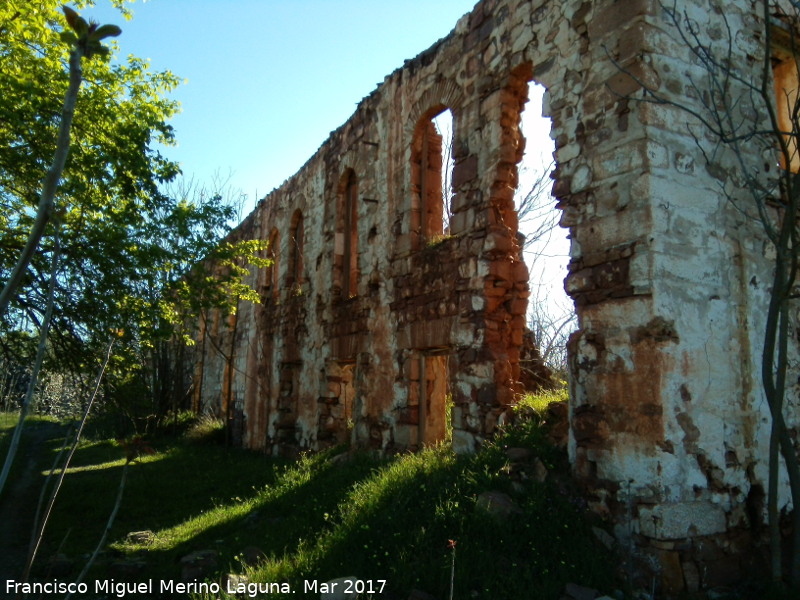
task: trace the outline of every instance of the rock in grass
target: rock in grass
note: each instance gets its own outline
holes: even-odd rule
[[[146,571],[147,564],[143,559],[131,558],[113,561],[109,566],[109,574],[114,578],[132,578],[140,575]]]
[[[544,482],[548,475],[548,470],[544,463],[537,457],[533,462],[533,476],[534,480],[540,483]]]
[[[181,574],[182,580],[186,582],[197,580],[203,580],[217,568],[217,552],[213,550],[201,550],[189,554],[180,559],[181,569]]]
[[[142,531],[129,532],[126,536],[126,543],[133,544],[147,545],[152,543],[155,539],[155,535],[153,531],[146,530]]]
[[[487,491],[478,495],[476,504],[479,509],[485,511],[491,515],[496,517],[503,518],[516,514],[523,514],[522,510],[507,494],[497,491]]]
[[[505,449],[505,453],[508,458],[513,462],[525,462],[529,460],[532,455],[532,450],[527,448],[515,447],[510,447]]]
[[[615,538],[609,533],[603,529],[596,526],[592,526],[592,531],[596,538],[609,550],[613,549],[616,544]]]

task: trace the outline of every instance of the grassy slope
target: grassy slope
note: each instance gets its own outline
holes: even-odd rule
[[[530,447],[554,473],[567,470],[561,455],[545,444],[543,428],[535,410],[476,455],[458,458],[444,446],[383,460],[359,453],[348,454],[345,460],[331,460],[335,453],[320,453],[289,464],[244,451],[188,440],[152,440],[157,453],[131,466],[124,500],[111,535],[112,545],[93,577],[108,577],[108,563],[123,556],[145,560],[146,568],[134,578],[179,579],[181,557],[195,550],[213,549],[219,552],[219,574],[246,571],[252,581],[288,581],[300,591],[303,579],[325,580],[348,575],[388,581],[383,598],[406,598],[413,587],[445,599],[449,594],[452,553],[447,540],[456,540],[455,598],[556,598],[568,580],[611,591],[612,557],[596,543],[580,504],[571,496],[566,478],[551,475],[545,483],[534,482],[529,464],[518,474],[509,473],[509,462],[503,447]],[[123,462],[122,453],[113,441],[84,442],[63,487],[43,556],[60,551],[76,558],[89,552],[102,532],[114,500]],[[487,489],[508,492],[522,512],[499,520],[476,507],[476,496]],[[245,568],[239,557],[246,548],[255,546],[269,558],[256,568]],[[127,543],[126,532],[153,529],[156,538],[146,546]]]

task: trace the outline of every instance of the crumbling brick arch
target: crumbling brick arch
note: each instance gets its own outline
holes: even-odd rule
[[[418,124],[424,118],[431,118],[447,108],[455,111],[463,105],[465,98],[463,91],[457,83],[449,79],[440,79],[431,86],[423,90],[410,110],[408,120],[404,128],[404,139],[411,139]]]
[[[359,182],[355,170],[348,167],[340,177],[336,192],[336,208],[334,240],[333,275],[332,290],[334,296],[344,301],[358,296],[359,272],[358,256],[359,244],[358,224],[359,220]]]
[[[441,192],[442,162],[442,141],[431,120],[449,110],[452,116],[452,144],[455,149],[459,133],[458,121],[460,108],[464,101],[464,94],[458,84],[449,79],[439,79],[436,83],[424,89],[411,108],[402,133],[404,142],[409,144],[407,163],[409,170],[405,184],[407,192],[403,211],[405,216],[401,231],[409,236],[407,248],[400,249],[418,250],[427,242],[440,238],[443,233],[443,213],[445,209]],[[424,171],[429,171],[428,176],[423,178]]]

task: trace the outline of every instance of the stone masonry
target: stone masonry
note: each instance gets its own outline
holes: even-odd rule
[[[578,310],[579,328],[570,340],[570,459],[594,510],[609,518],[622,545],[648,557],[666,595],[732,582],[750,567],[765,515],[769,419],[759,382],[760,345],[770,276],[768,248],[759,231],[720,191],[724,188],[737,195],[735,169],[711,168],[704,158],[714,141],[690,133],[687,114],[669,106],[640,103],[642,83],[675,101],[692,105],[702,73],[656,0],[482,0],[447,36],[385,78],[296,174],[262,200],[232,235],[269,240],[273,266],[251,274],[262,303],[240,305],[235,318],[211,315],[200,323],[194,388],[196,407],[228,416],[244,446],[282,454],[346,443],[390,452],[442,441],[449,409],[455,450],[469,453],[492,435],[519,394],[529,272],[521,258],[513,196],[525,143],[519,125],[531,81],[547,87],[544,111],[551,119],[557,162],[553,191],[571,237],[571,257],[566,287]],[[748,0],[725,0],[725,15],[733,27],[735,59],[743,70],[760,68],[759,17]],[[448,108],[453,113],[454,195],[447,224],[441,189],[443,142],[430,119]],[[720,3],[709,0],[678,1],[712,42],[725,36]],[[786,481],[782,481],[781,507],[790,510]]]

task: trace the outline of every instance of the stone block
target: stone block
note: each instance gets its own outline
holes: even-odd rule
[[[520,315],[525,315],[527,310],[528,304],[527,299],[521,298],[516,298],[509,301],[508,311],[510,314],[515,316]]]
[[[679,553],[675,551],[660,551],[657,556],[659,563],[662,585],[665,592],[672,596],[679,594],[684,590],[684,576]]]
[[[495,251],[496,252],[508,253],[512,251],[513,247],[513,242],[509,235],[498,231],[492,231],[486,237],[484,243],[484,251],[489,252]]]
[[[665,540],[684,538],[721,533],[726,530],[726,517],[722,508],[717,505],[706,502],[681,502],[677,503],[668,503],[651,506],[640,506],[639,511],[639,523],[641,533],[647,537]]]
[[[472,181],[478,177],[478,159],[477,155],[471,155],[456,162],[453,171],[453,180],[452,184],[454,189],[458,190],[464,185]]]
[[[451,216],[449,224],[451,235],[459,235],[469,230],[469,211],[464,210],[455,213]]]
[[[522,510],[507,494],[496,491],[487,491],[478,495],[476,502],[476,507],[480,510],[484,511],[495,517],[502,518],[506,518],[515,515],[522,514]]]
[[[471,433],[462,429],[454,429],[452,443],[453,451],[458,454],[467,454],[476,451],[478,441],[474,434]]]

